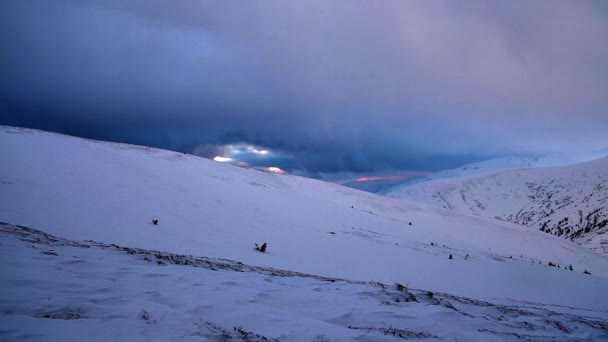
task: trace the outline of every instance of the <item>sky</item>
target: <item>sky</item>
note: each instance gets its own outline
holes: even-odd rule
[[[176,150],[249,166],[280,168],[288,172],[316,177],[334,174],[393,174],[406,171],[433,171],[503,155],[588,151],[608,148],[608,6],[605,1],[491,1],[475,0],[453,1],[268,0],[234,1],[191,0],[171,1],[147,0],[7,0],[0,3],[0,124],[30,127],[97,139],[134,143]]]

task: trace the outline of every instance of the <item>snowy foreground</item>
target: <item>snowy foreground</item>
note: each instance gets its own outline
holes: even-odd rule
[[[112,339],[205,340],[264,340],[256,335],[282,340],[391,340],[405,338],[441,338],[447,340],[507,340],[522,337],[529,340],[603,340],[608,336],[608,258],[566,240],[511,223],[479,218],[425,205],[393,199],[309,179],[244,169],[184,154],[136,146],[92,141],[32,130],[0,126],[0,214],[1,228],[0,339],[32,338],[42,340]],[[268,253],[254,251],[254,243],[268,242]]]
[[[0,337],[11,339],[78,340],[237,340],[252,341],[295,340],[318,341],[347,340],[377,341],[406,339],[503,341],[511,339],[536,340],[566,340],[570,341],[607,339],[608,313],[564,307],[553,307],[538,303],[509,301],[482,301],[447,294],[411,289],[397,283],[390,285],[374,282],[353,281],[247,265],[236,261],[181,255],[93,242],[76,242],[55,237],[33,229],[0,223],[2,278]]]

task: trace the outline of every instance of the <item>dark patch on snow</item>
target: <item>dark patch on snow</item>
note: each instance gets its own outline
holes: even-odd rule
[[[439,339],[439,337],[428,333],[422,332],[418,332],[405,329],[400,329],[389,327],[390,328],[376,327],[362,327],[348,326],[349,329],[357,330],[362,331],[369,333],[380,333],[387,336],[391,336],[406,340],[409,339],[426,339],[430,338]]]
[[[61,309],[48,312],[39,312],[33,315],[38,318],[55,319],[70,320],[86,318],[82,309],[73,307],[66,307]]]
[[[277,342],[280,340],[268,338],[260,334],[245,330],[242,326],[235,327],[231,330],[222,327],[214,323],[207,321],[202,321],[201,324],[205,329],[199,335],[211,338],[214,340],[222,342],[234,341],[255,342]]]

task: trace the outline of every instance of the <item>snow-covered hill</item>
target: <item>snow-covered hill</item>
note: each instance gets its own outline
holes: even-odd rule
[[[270,338],[310,340],[312,332],[323,331],[318,340],[357,338],[364,340],[391,339],[409,329],[447,339],[502,340],[524,335],[594,339],[608,331],[608,259],[566,240],[506,222],[467,216],[453,211],[384,197],[314,180],[235,167],[189,155],[138,146],[93,141],[27,129],[0,127],[0,221],[8,223],[2,231],[0,338],[14,339],[29,333],[46,340],[65,337],[65,332],[116,331],[98,336],[133,338],[120,332],[136,330],[140,339],[183,339],[226,334],[235,339],[244,335],[231,327],[242,327]],[[400,283],[417,289],[415,302],[407,302],[408,292],[398,286],[390,291],[367,282]],[[427,304],[428,291],[441,294],[444,306]],[[223,268],[216,263],[247,266],[246,270],[231,269],[222,274],[212,270]],[[268,253],[254,251],[254,243],[268,242]],[[146,309],[150,317],[138,321],[137,314]],[[314,276],[296,277],[294,271]],[[77,318],[67,322],[48,319]],[[36,228],[43,233],[12,225]],[[158,261],[172,266],[158,268]],[[392,306],[396,298],[405,303]],[[371,298],[380,304],[370,306]],[[561,265],[549,268],[549,262]],[[571,264],[574,271],[564,269]]]
[[[590,162],[558,167],[514,170],[501,172],[488,175],[477,175],[459,178],[440,179],[397,189],[387,195],[396,198],[405,198],[437,205],[460,212],[512,222],[523,225],[554,235],[573,240],[580,244],[600,253],[608,254],[608,185],[608,156]]]
[[[520,156],[508,156],[496,158],[465,165],[454,169],[437,172],[427,177],[427,180],[464,177],[476,175],[486,175],[508,170],[535,168],[552,167],[570,165],[594,160],[608,155],[607,151],[594,152],[571,154],[561,154],[553,153],[530,157]]]
[[[351,181],[339,184],[344,186],[359,190],[373,193],[378,194],[383,194],[391,191],[394,189],[405,185],[412,184],[422,181],[426,181],[428,176],[417,176],[412,178],[392,180],[388,179],[379,179],[363,181]]]
[[[608,151],[600,151],[596,152],[592,152],[572,154],[563,154],[551,153],[531,157],[519,156],[508,156],[491,159],[464,165],[454,169],[445,170],[426,175],[413,177],[405,179],[385,179],[378,177],[379,179],[364,181],[352,181],[341,183],[342,185],[361,190],[378,194],[389,195],[395,192],[400,192],[400,189],[426,182],[441,179],[466,177],[477,175],[486,175],[508,170],[530,168],[549,167],[569,165],[593,160],[608,155]]]

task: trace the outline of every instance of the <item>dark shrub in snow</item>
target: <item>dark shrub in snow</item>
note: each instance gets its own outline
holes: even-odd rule
[[[255,245],[256,250],[260,251],[261,252],[265,252],[267,247],[267,243],[262,244],[262,246],[258,246],[257,242]]]

